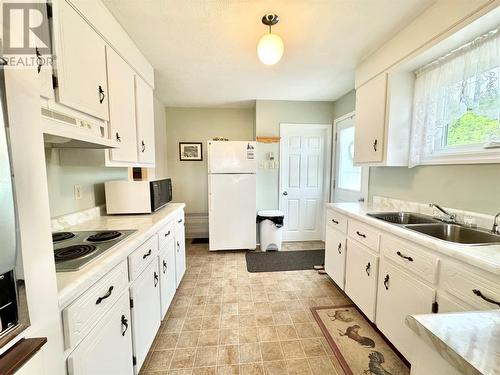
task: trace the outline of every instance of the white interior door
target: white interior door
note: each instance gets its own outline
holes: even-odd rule
[[[335,170],[333,198],[333,202],[354,202],[358,201],[362,202],[366,199],[368,188],[368,178],[369,168],[354,166],[353,162],[354,148],[355,131],[354,112],[335,121]]]
[[[297,124],[280,124],[281,141],[280,146],[280,158],[281,162],[280,173],[280,210],[284,211],[285,219],[283,231],[284,240],[293,241],[301,241],[322,240],[324,235],[324,205],[328,199],[330,175],[331,133],[331,125]]]

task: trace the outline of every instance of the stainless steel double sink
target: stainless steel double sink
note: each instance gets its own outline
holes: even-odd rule
[[[367,215],[389,223],[401,226],[408,229],[431,237],[449,242],[470,245],[485,245],[500,244],[500,235],[495,234],[486,230],[466,227],[456,223],[448,223],[424,214],[408,212],[381,212],[379,213],[368,213]]]

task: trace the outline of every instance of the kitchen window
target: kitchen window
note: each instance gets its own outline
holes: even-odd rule
[[[491,162],[500,162],[500,127],[499,123],[500,111],[500,27],[470,42],[416,71],[413,111],[410,162],[410,166],[422,164],[447,164]]]

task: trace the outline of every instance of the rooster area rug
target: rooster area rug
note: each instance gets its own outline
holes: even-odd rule
[[[327,340],[338,362],[336,366],[339,374],[352,375],[409,375],[410,371],[405,363],[387,343],[384,339],[357,310],[354,306],[337,306],[335,307],[312,307],[311,311]]]

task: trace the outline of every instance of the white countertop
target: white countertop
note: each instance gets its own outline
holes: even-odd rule
[[[500,309],[491,311],[469,312],[408,316],[406,320],[408,326],[420,337],[454,367],[464,374],[469,375],[491,375],[500,373]]]
[[[59,303],[61,309],[67,306],[77,297],[123,260],[140,245],[155,233],[185,207],[185,203],[169,203],[165,207],[154,213],[141,215],[123,215],[103,216],[83,222],[84,223],[66,228],[64,230],[135,230],[137,231],[105,252],[101,256],[78,271],[72,272],[57,272],[57,279]]]
[[[500,276],[500,245],[484,245],[476,246],[457,244],[437,239],[405,228],[401,226],[392,224],[366,215],[367,213],[384,211],[369,204],[355,203],[328,203],[327,207],[347,216],[375,227],[406,240],[410,241],[435,251],[477,267]]]

